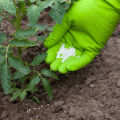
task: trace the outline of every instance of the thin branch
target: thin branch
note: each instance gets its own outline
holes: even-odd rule
[[[27,12],[23,14],[20,18],[21,20],[27,13]]]
[[[6,37],[6,41],[11,42],[7,39]]]
[[[1,15],[3,16],[14,26],[13,22],[7,17],[4,13],[0,12]]]

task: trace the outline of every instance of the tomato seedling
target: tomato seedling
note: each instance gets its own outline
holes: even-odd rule
[[[49,77],[52,77],[58,80],[58,78],[55,73],[48,69],[42,69],[41,72],[40,72],[36,70],[36,66],[40,65],[40,63],[46,59],[47,53],[38,54],[29,65],[27,61],[22,61],[22,54],[27,48],[36,46],[40,46],[41,44],[45,39],[48,35],[48,32],[45,31],[45,27],[48,31],[52,31],[53,27],[51,27],[51,28],[46,25],[38,24],[37,21],[42,11],[46,8],[51,7],[51,11],[49,12],[49,16],[51,16],[56,23],[61,24],[63,18],[66,10],[68,10],[70,6],[71,5],[66,2],[66,0],[47,0],[43,1],[39,0],[0,0],[0,24],[2,20],[2,17],[5,17],[15,28],[15,33],[9,36],[15,37],[11,40],[8,40],[9,35],[7,37],[5,33],[0,33],[0,64],[1,80],[1,84],[5,94],[12,94],[11,101],[20,98],[21,102],[26,96],[28,91],[32,93],[34,93],[38,91],[38,89],[36,89],[36,85],[40,83],[42,81],[44,87],[51,100],[52,98],[52,89],[48,80],[48,79],[43,77],[42,75]],[[27,29],[29,28],[22,30],[21,27],[21,22],[24,16],[28,17],[29,24],[27,25],[31,28]],[[18,53],[17,57],[13,56],[13,48],[17,46]],[[37,41],[33,41],[28,39],[32,34],[36,37]],[[37,36],[37,31],[41,31],[45,34],[42,36]],[[17,69],[16,70],[12,77],[11,73],[11,68]],[[3,44],[1,44],[5,41],[9,42],[8,43],[8,46],[3,46]],[[19,80],[21,84],[21,88],[17,88],[18,81]],[[32,99],[37,100],[35,101],[39,102],[37,98],[33,96],[32,95]],[[12,16],[12,20],[8,17],[8,13]],[[29,79],[29,83],[25,84],[27,79]],[[30,66],[34,66],[32,70]],[[73,0],[72,1],[71,3],[73,3]],[[1,29],[1,24],[0,27]]]

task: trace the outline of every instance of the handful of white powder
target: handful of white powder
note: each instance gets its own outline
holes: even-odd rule
[[[69,49],[65,48],[65,44],[62,44],[62,45],[57,53],[57,57],[55,58],[64,58],[62,60],[62,64],[68,57],[73,56],[75,56],[78,58],[81,56],[77,56],[76,55],[75,48],[70,46],[70,48]]]

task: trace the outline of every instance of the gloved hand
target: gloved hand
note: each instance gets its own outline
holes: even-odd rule
[[[104,46],[114,31],[120,19],[120,0],[78,0],[78,1],[74,3],[72,7],[68,10],[64,17],[62,21],[62,25],[56,24],[52,32],[49,37],[45,40],[44,45],[47,49],[48,48],[47,52],[48,54],[46,59],[46,63],[50,64],[50,69],[54,71],[58,71],[61,73],[66,73],[69,71],[74,71],[82,68],[88,64],[92,62],[96,55],[98,55],[100,51]],[[63,43],[64,43],[66,48],[68,48],[74,46],[76,52],[76,56],[74,56],[70,56],[67,60],[62,63],[62,58],[56,58],[58,52],[60,48]],[[79,58],[75,57],[78,56],[80,55],[80,57]]]

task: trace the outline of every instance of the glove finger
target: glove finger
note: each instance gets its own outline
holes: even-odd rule
[[[61,64],[58,66],[58,70],[59,72],[64,74],[70,72],[66,69],[68,68],[66,67],[68,63],[76,59],[76,57],[75,56],[71,56]]]
[[[51,37],[51,33],[50,36],[47,38],[46,39],[44,42],[44,47],[49,48],[56,44],[56,43],[59,41]]]
[[[56,58],[57,54],[57,52],[62,44],[62,42],[59,42],[59,43],[52,47],[47,50],[47,56],[45,60],[46,63],[49,64],[53,62]]]
[[[67,70],[70,71],[74,71],[78,70],[82,68],[93,61],[92,60],[85,52],[83,55],[76,59],[72,61],[67,64]]]
[[[67,64],[68,64],[75,60],[76,59],[78,59],[76,58],[80,56],[84,53],[78,49],[75,49],[76,55],[77,56],[69,56],[71,57],[67,58],[67,60],[66,60],[59,66],[58,70],[59,72],[64,74],[68,72],[67,68]]]
[[[53,71],[58,71],[58,68],[62,62],[62,58],[56,58],[50,65],[50,69]]]

